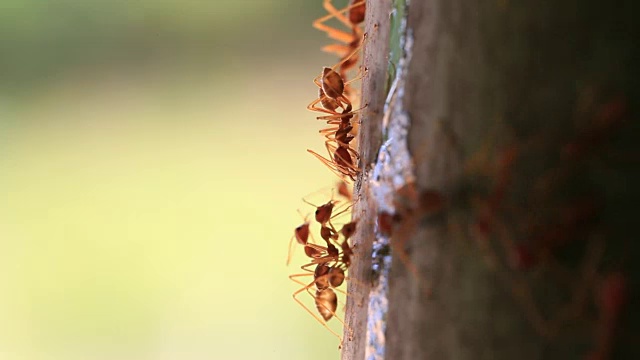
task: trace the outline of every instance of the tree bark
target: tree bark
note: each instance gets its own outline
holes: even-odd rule
[[[393,17],[402,14],[403,1],[368,1],[366,30],[369,34],[364,59],[369,74],[363,83],[363,102],[369,104],[362,114],[360,149],[364,171],[356,187],[358,198],[353,215],[360,221],[355,240],[357,255],[351,268],[347,307],[347,328],[353,335],[343,348],[343,359],[640,359],[640,312],[636,312],[640,277],[640,263],[634,261],[640,249],[632,234],[640,178],[636,115],[639,102],[637,69],[639,28],[633,20],[633,1],[602,2],[588,1],[540,2],[436,0],[412,0],[407,6],[407,27],[394,27]],[[393,59],[394,31],[401,34],[402,57],[389,68],[386,60]],[[393,220],[391,237],[380,222],[387,212]],[[404,159],[406,148],[412,161]]]

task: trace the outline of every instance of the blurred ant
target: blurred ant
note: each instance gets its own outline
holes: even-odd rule
[[[337,183],[338,194],[340,195],[346,199],[350,202],[352,201],[353,197],[352,191],[349,187],[346,182],[342,181],[341,181]]]
[[[337,54],[344,61],[340,67],[340,71],[343,75],[359,61],[358,56],[346,59],[350,51],[359,47],[362,35],[362,31],[358,25],[364,21],[366,7],[365,0],[351,0],[349,6],[339,10],[334,7],[331,0],[323,0],[323,6],[329,14],[318,19],[313,22],[313,26],[317,29],[326,33],[331,38],[341,43],[328,45],[322,48],[323,51]],[[329,26],[323,23],[333,18],[336,19],[350,29],[351,33],[346,32]],[[348,18],[343,14],[348,12]]]

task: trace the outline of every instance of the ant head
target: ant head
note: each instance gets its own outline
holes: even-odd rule
[[[330,201],[325,204],[318,207],[317,208],[315,214],[315,218],[317,222],[324,225],[325,224],[330,220],[331,216],[334,206],[334,201]]]
[[[353,221],[351,222],[343,225],[342,229],[340,231],[344,237],[345,241],[349,239],[354,233],[356,229],[356,227],[357,221]]]
[[[309,224],[310,223],[306,222],[305,223],[299,226],[294,230],[294,234],[296,239],[298,243],[302,245],[306,245],[308,240],[309,234]]]

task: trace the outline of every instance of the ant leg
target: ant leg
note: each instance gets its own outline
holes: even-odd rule
[[[324,0],[323,6],[329,14],[315,20],[312,25],[315,28],[326,33],[329,38],[349,44],[349,43],[353,41],[354,36],[346,32],[324,24],[328,20],[335,18],[353,31],[356,31],[357,25],[352,24],[343,14],[345,12],[353,8],[361,6],[363,3],[354,4],[346,7],[338,11],[331,3],[331,0]]]
[[[338,129],[339,131],[339,126],[334,126],[336,127],[327,128],[320,130],[319,129],[319,133],[325,137],[327,139],[333,141],[333,138],[331,137]],[[328,124],[333,124],[330,122],[328,122]]]
[[[323,76],[323,74],[321,71],[321,74],[317,76],[313,79],[314,84],[315,84],[320,88],[322,88],[322,83],[321,85],[320,80]]]
[[[302,289],[307,289],[311,287],[315,284],[315,280],[308,284],[301,281],[296,278],[303,277],[314,276],[313,272],[309,272],[311,273],[297,274],[289,275],[289,279],[298,284],[303,286],[304,288]]]
[[[356,159],[360,159],[360,155],[359,154],[356,150],[351,148],[352,147],[347,147],[347,149]]]
[[[363,69],[362,65],[361,67],[360,65],[358,72],[354,78],[348,81],[344,82],[345,86],[353,82],[363,78],[368,72],[368,69],[366,68]]]
[[[319,264],[325,263],[333,260],[335,256],[328,255],[324,255],[324,256],[312,259],[311,262],[301,266],[300,269],[310,272],[314,272],[314,270],[308,269],[313,266],[317,266]],[[323,249],[325,253],[328,253],[327,248],[319,246],[316,246]]]
[[[305,246],[313,249],[317,251],[323,252],[327,252],[327,248],[323,246],[315,244],[309,243],[308,242]]]
[[[333,287],[331,289],[342,294],[346,297],[347,295],[347,293],[343,290]],[[346,303],[342,301],[338,298],[338,305],[342,306],[343,308],[346,307]],[[335,313],[331,313],[333,314],[332,318],[334,317],[340,321],[340,319]],[[314,296],[310,289],[307,289],[307,293],[311,295],[312,296]],[[344,325],[346,326],[347,325],[343,323],[343,325]]]
[[[342,57],[341,61],[334,65],[331,69],[334,70],[350,59],[360,51],[364,45],[367,40],[367,35],[366,32],[363,36],[363,40],[361,41],[360,42],[358,46],[354,48],[352,52],[343,58]]]
[[[320,116],[315,118],[318,120],[327,120],[327,124],[332,124],[332,123],[328,121],[341,121],[342,118],[355,115],[355,113],[353,112],[348,112],[350,113],[346,113],[342,114],[338,113],[332,115]],[[339,125],[339,123],[333,122],[334,123],[333,124]],[[327,113],[329,113],[326,111],[321,111]],[[317,110],[321,110],[323,109],[319,109]],[[358,111],[360,110],[362,109],[358,109]],[[315,107],[314,110],[316,109]]]
[[[333,189],[331,189],[332,194],[331,196],[331,200],[330,200],[326,203],[322,205],[320,205],[314,204],[310,202],[303,197],[302,200],[304,203],[308,205],[316,208],[320,208],[324,206],[328,206],[330,204],[336,205],[339,201],[335,200],[333,200]]]
[[[338,149],[337,146],[331,144],[331,140],[327,140],[325,143],[325,147],[329,155],[329,157],[334,165],[340,172],[344,174],[344,170],[348,171],[349,176],[351,176],[351,171],[355,172],[356,174],[359,173],[359,169],[355,165],[351,164],[353,159],[349,158],[348,160],[344,158],[339,154],[335,151]],[[340,160],[347,165],[340,165],[336,160],[336,156]]]
[[[315,119],[321,120],[332,119],[336,120],[340,119],[344,117],[356,115],[358,112],[368,107],[368,103],[361,107],[350,111],[350,112],[343,113],[331,112],[327,110],[326,109],[318,108],[313,107],[314,111],[316,109],[321,110],[325,110],[327,111],[322,111],[324,112],[333,114],[333,116],[324,116],[318,117]]]
[[[345,209],[342,209],[336,213],[331,217],[332,219],[337,217],[345,213],[351,209],[353,205],[353,203],[348,203],[348,206],[345,207]]]
[[[355,114],[369,106],[367,104],[357,109],[344,113],[339,113],[334,111],[330,111],[323,108],[319,108],[314,105],[320,102],[320,99],[316,99],[316,101],[308,106],[307,109],[313,111],[327,113],[332,115],[328,115],[316,117],[317,120],[328,120],[327,123],[332,124],[339,125],[342,120],[341,119],[345,117],[357,115]]]
[[[333,53],[337,55],[338,57],[342,58],[342,57],[347,55],[351,49],[348,45],[336,44],[330,44],[332,45],[327,45],[321,48],[321,51],[328,53]]]
[[[295,235],[293,235],[290,240],[290,242],[288,248],[288,253],[286,261],[286,263],[287,267],[290,263],[291,258],[293,251],[293,246],[292,248],[293,240],[295,237]]]
[[[335,117],[340,117],[348,115],[349,114],[343,115],[335,111],[330,110],[320,107],[316,105],[321,102],[326,96],[327,95],[323,95],[323,97],[320,97],[311,102],[308,106],[307,104],[307,110],[325,113],[333,115]]]
[[[359,170],[355,164],[353,164],[353,160],[349,155],[349,159],[345,159],[341,154],[336,153],[337,147],[331,144],[330,140],[325,141],[325,146],[334,164],[340,168],[345,168],[354,172],[358,174]],[[347,152],[350,154],[349,149],[355,152],[359,159],[359,154],[354,150],[347,146]],[[339,165],[337,161],[336,162],[336,157],[344,163],[346,165]]]
[[[330,309],[325,305],[321,303],[316,303],[316,304],[321,306],[331,314],[332,314],[332,318],[334,318],[338,320],[343,326],[343,327],[347,329],[349,333],[349,338],[351,338],[353,331],[344,321],[342,318],[337,315],[334,311]],[[307,287],[307,292],[311,294]],[[343,338],[339,337],[341,340],[341,345],[342,343],[342,339]],[[315,300],[315,296],[312,295]],[[329,288],[332,289],[333,291],[333,288]]]
[[[323,22],[335,17],[339,21],[347,27],[352,28],[358,27],[355,25],[343,14],[354,8],[364,5],[364,0],[357,3],[349,5],[339,10],[334,7],[331,0],[323,0],[323,6],[329,14],[323,17],[324,18]]]
[[[309,149],[307,149],[307,151],[316,157],[336,175],[343,180],[345,180],[345,177],[348,176],[353,180],[355,180],[351,176],[351,174],[346,174],[340,171],[336,164],[335,166],[333,161],[323,157],[323,156]]]

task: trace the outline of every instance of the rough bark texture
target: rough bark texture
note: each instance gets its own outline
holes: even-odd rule
[[[385,359],[640,359],[640,312],[636,312],[640,279],[639,246],[632,232],[639,195],[638,106],[638,27],[633,20],[633,1],[606,3],[591,1],[538,2],[437,0],[412,0],[408,6],[408,37],[413,38],[401,105],[411,121],[407,140],[415,165],[415,191],[440,195],[445,204],[434,209],[433,198],[396,193],[397,215],[391,245],[394,253],[388,298]],[[378,209],[367,191],[369,178],[362,178],[354,213],[361,223],[356,241],[359,256],[351,269],[347,321],[354,335],[342,351],[345,359],[365,359],[368,308],[371,277],[371,252]],[[368,42],[364,59],[371,75],[364,81],[363,101],[370,105],[363,115],[360,146],[364,168],[369,169],[381,144],[387,45],[389,1],[368,1],[367,32],[377,23],[379,33]],[[411,262],[401,261],[400,253],[407,253]],[[431,289],[429,297],[424,290],[424,283]]]
[[[367,11],[365,28],[368,33],[364,51],[363,61],[369,73],[363,80],[362,91],[362,103],[368,105],[361,113],[361,122],[359,136],[361,161],[360,168],[369,168],[376,158],[378,150],[382,142],[381,124],[385,97],[384,90],[387,78],[386,73],[388,62],[387,50],[388,46],[390,0],[367,1]],[[372,265],[371,257],[376,213],[376,207],[372,202],[366,191],[366,187],[362,187],[363,177],[357,182],[354,192],[356,200],[353,210],[353,217],[359,221],[357,231],[352,240],[356,248],[352,266],[348,274],[354,281],[348,281],[347,313],[345,319],[347,325],[345,333],[345,342],[342,352],[342,359],[364,359],[366,346],[369,293],[372,279],[371,271]],[[349,330],[354,331],[349,342]]]

